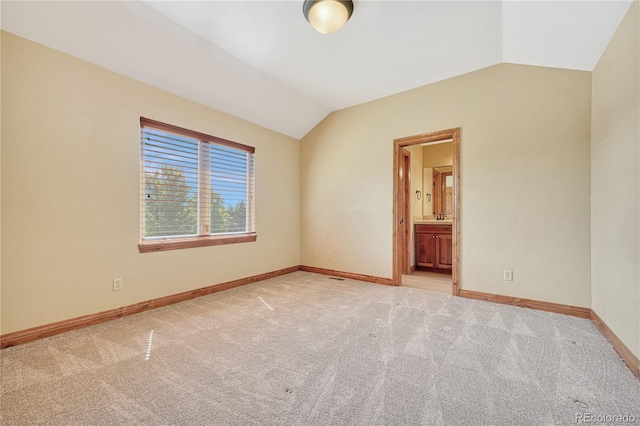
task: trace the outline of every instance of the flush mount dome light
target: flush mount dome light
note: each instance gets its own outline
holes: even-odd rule
[[[350,0],[346,1],[330,0],[305,0],[303,6],[303,12],[305,17],[309,22],[313,28],[322,33],[327,34],[333,33],[341,29],[350,18],[353,11],[353,2]]]

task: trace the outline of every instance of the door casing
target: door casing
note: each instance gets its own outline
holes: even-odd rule
[[[405,176],[401,175],[400,171],[404,166],[405,157],[402,152],[403,147],[427,143],[451,140],[453,152],[453,190],[452,251],[452,294],[458,296],[460,289],[460,132],[460,127],[395,139],[394,144],[393,198],[393,258],[393,285],[402,285],[402,274],[405,269],[403,264],[406,258],[404,254],[409,248],[405,237],[410,231],[411,220],[403,220],[406,216],[403,193],[406,185]]]

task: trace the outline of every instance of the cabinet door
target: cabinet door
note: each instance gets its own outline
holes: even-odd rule
[[[418,266],[431,267],[435,267],[436,259],[436,234],[430,233],[420,233],[416,235],[416,250],[417,262]]]
[[[438,255],[436,267],[444,269],[452,269],[452,234],[439,234],[437,237],[437,247],[438,245],[437,255]]]

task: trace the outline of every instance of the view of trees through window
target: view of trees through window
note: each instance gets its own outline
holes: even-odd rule
[[[197,193],[188,186],[183,171],[170,166],[165,166],[158,170],[149,171],[145,179],[148,200],[145,207],[145,237],[155,237],[198,234],[198,200]],[[242,232],[246,231],[246,204],[244,200],[240,200],[236,205],[226,204],[220,194],[211,191],[210,203],[211,221],[210,233]],[[166,185],[173,187],[172,199],[168,201]]]
[[[248,169],[249,165],[248,156],[246,152],[148,128],[143,128],[144,186],[143,202],[144,216],[144,238],[187,236],[228,233],[247,232]],[[208,194],[202,194],[203,188],[208,189]]]

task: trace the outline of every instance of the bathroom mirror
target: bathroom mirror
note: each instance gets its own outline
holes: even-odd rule
[[[452,142],[442,141],[423,145],[422,156],[423,180],[423,215],[428,216],[437,216],[438,214],[453,215],[453,147]],[[432,197],[427,197],[428,193]]]
[[[434,216],[439,214],[452,215],[453,213],[453,167],[450,165],[432,168],[432,184],[433,192],[432,213]]]

